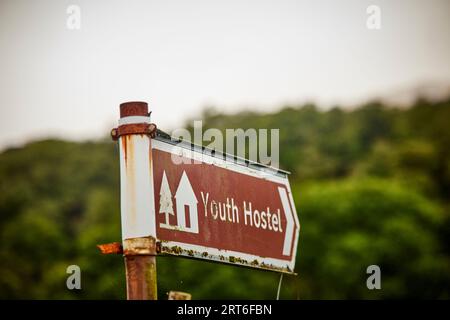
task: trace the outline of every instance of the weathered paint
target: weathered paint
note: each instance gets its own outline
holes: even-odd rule
[[[157,253],[156,243],[156,239],[152,237],[141,237],[135,238],[125,239],[123,245],[123,251],[125,255],[156,255]]]
[[[198,259],[205,259],[214,262],[224,263],[270,271],[274,271],[282,273],[296,274],[288,262],[281,266],[278,261],[271,263],[272,260],[265,257],[256,257],[252,255],[247,255],[237,252],[232,252],[227,250],[223,250],[205,247],[203,247],[203,251],[195,250],[201,248],[198,246],[190,246],[186,244],[169,241],[161,241],[157,243],[158,255],[179,256]]]
[[[137,124],[129,123],[131,124],[120,125],[118,128],[118,135],[121,136],[125,135],[142,134],[150,134],[151,132],[151,128],[152,124],[144,123],[135,123]],[[141,117],[139,118],[143,118],[145,117]]]
[[[156,126],[151,124],[147,104],[143,102],[132,102],[120,104],[121,117],[117,130],[112,130],[111,137],[119,140],[121,189],[121,214],[123,251],[125,263],[127,284],[127,299],[132,300],[157,300],[155,220],[154,205],[152,199],[148,199],[148,195],[153,193],[153,182],[151,174],[151,137],[156,131]]]
[[[156,270],[156,257],[157,251],[155,238],[151,237],[141,237],[137,238],[127,239],[123,242],[126,271],[127,275],[127,296],[129,300],[143,299],[156,300],[157,298],[157,283],[156,279],[157,275]]]
[[[122,230],[122,239],[145,237],[149,236],[156,237],[155,223],[154,202],[147,196],[153,193],[153,182],[151,178],[150,163],[151,152],[149,152],[151,143],[149,135],[137,134],[124,135],[119,137],[121,189],[121,208]]]
[[[156,256],[146,255],[125,255],[125,263],[127,283],[127,300],[139,300],[143,299],[148,300],[157,300],[157,289]]]

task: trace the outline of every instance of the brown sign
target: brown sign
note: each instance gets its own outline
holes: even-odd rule
[[[229,161],[221,157],[207,155],[200,151],[171,143],[161,138],[152,139],[152,152],[151,157],[154,195],[156,234],[162,253],[180,255],[284,272],[293,272],[300,226],[287,177],[287,173],[265,167],[252,168],[248,164]]]

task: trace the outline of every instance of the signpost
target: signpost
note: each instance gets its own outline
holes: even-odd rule
[[[146,103],[140,101],[121,104],[121,116],[118,129],[113,129],[113,137],[119,140],[120,152],[122,237],[127,271],[127,290],[129,299],[156,299],[156,269],[155,254],[177,255],[293,274],[300,227],[288,180],[287,172],[219,153],[213,154],[210,150],[182,141],[177,141],[164,134],[157,134],[156,127],[150,121]]]

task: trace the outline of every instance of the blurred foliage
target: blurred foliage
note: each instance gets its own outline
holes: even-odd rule
[[[296,269],[298,276],[284,276],[281,297],[286,299],[335,298],[450,298],[450,198],[450,100],[431,103],[420,99],[412,107],[403,110],[374,101],[351,111],[338,107],[323,112],[313,105],[288,106],[275,113],[244,112],[227,115],[212,109],[205,110],[202,116],[204,128],[280,128],[280,159],[282,168],[292,171],[291,182],[301,224],[301,230]],[[31,142],[22,148],[9,149],[0,154],[0,298],[124,299],[125,295],[124,263],[121,256],[102,256],[95,245],[120,240],[119,175],[117,146],[109,141],[77,143],[54,140]],[[279,274],[180,258],[158,257],[158,281],[160,298],[165,300],[168,290],[188,291],[197,299],[233,298],[272,299],[276,297]],[[66,267],[72,264],[80,265],[82,272],[82,290],[69,291],[66,287]],[[368,290],[366,286],[366,268],[373,264],[379,265],[382,273],[382,290]]]

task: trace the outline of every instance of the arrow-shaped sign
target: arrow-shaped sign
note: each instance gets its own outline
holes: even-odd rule
[[[292,245],[292,238],[294,230],[294,220],[286,190],[284,187],[278,187],[278,189],[283,208],[285,214],[286,220],[286,228],[283,249],[283,255],[289,256],[291,251]]]
[[[153,175],[155,186],[155,195],[156,212],[170,212],[170,190],[174,191],[174,209],[177,220],[171,219],[171,225],[167,227],[165,217],[162,213],[157,216],[157,237],[161,242],[161,252],[254,267],[292,273],[295,266],[297,242],[300,228],[286,173],[281,171],[261,170],[221,158],[173,145],[164,140],[156,138],[152,142]],[[194,159],[195,164],[187,160]]]

